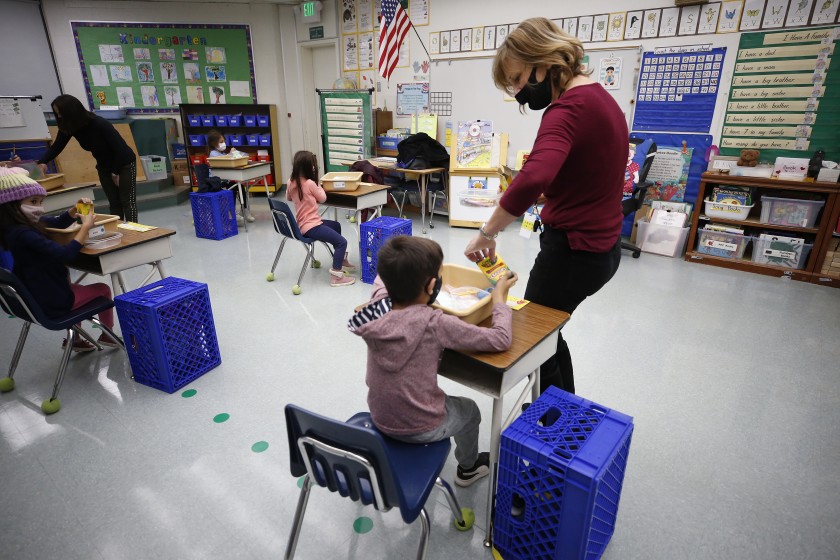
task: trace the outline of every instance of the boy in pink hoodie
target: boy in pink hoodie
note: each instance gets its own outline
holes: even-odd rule
[[[469,398],[447,396],[439,387],[437,381],[438,365],[443,348],[471,351],[503,351],[509,348],[512,338],[512,310],[505,304],[509,289],[517,280],[516,275],[499,280],[493,292],[492,327],[477,327],[431,307],[442,285],[440,273],[443,259],[442,249],[436,242],[419,237],[397,236],[389,239],[378,252],[378,273],[371,301],[350,319],[347,328],[364,339],[368,347],[366,382],[369,388],[368,402],[373,422],[380,431],[392,438],[412,443],[430,443],[454,436],[456,446],[455,455],[458,465],[455,482],[460,486],[468,486],[489,473],[489,453],[478,453],[478,439],[481,414],[475,402]]]

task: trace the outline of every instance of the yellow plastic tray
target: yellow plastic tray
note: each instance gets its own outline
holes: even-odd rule
[[[50,228],[46,228],[48,236],[54,241],[61,244],[66,244],[73,240],[81,226],[79,223],[73,223],[67,228],[62,229]],[[98,214],[95,219],[95,226],[104,225],[106,232],[118,232],[117,227],[119,223],[119,216],[104,214]]]
[[[362,172],[351,172],[331,172],[324,175],[321,179],[321,184],[325,191],[332,192],[348,192],[357,190],[361,186]]]
[[[485,275],[477,268],[472,268],[459,265],[444,263],[442,269],[443,284],[455,287],[470,286],[487,290],[492,285]],[[488,296],[480,300],[465,310],[453,310],[434,303],[433,307],[441,310],[445,313],[456,316],[470,324],[477,324],[489,317],[492,313],[492,297]]]

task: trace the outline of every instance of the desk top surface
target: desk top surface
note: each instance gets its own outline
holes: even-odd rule
[[[371,183],[361,183],[358,189],[351,191],[326,191],[328,202],[330,198],[352,197],[357,198],[372,193],[388,189],[388,186]]]
[[[501,372],[506,371],[524,356],[528,351],[545,338],[561,328],[568,321],[570,314],[531,302],[521,309],[513,311],[513,319],[512,323],[513,339],[511,346],[506,352],[476,352],[445,350],[443,360],[449,355],[462,356],[470,358]],[[491,326],[491,317],[483,321],[480,326]]]
[[[263,166],[270,166],[272,162],[249,162],[247,165],[239,167],[222,167],[210,166],[211,169],[215,171],[236,171],[251,170]]]
[[[98,256],[115,252],[124,249],[158,239],[174,235],[177,231],[164,228],[158,228],[145,232],[132,231],[118,228],[118,232],[123,234],[118,245],[97,250],[85,247],[79,253],[83,255]]]
[[[60,188],[48,191],[47,192],[47,196],[55,195],[70,192],[87,188],[92,188],[98,185],[92,182],[84,182],[82,183],[66,183]]]
[[[396,167],[396,164],[388,164],[371,160],[367,160],[374,166],[385,171],[393,171],[401,173],[421,175],[426,175],[445,171],[448,169],[443,167],[438,167],[423,169],[408,169]],[[341,161],[340,164],[350,167],[356,161]]]

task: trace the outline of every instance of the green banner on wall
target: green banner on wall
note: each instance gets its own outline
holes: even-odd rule
[[[250,30],[246,25],[71,22],[89,104],[94,110],[104,106],[120,106],[130,113],[177,112],[179,103],[236,104],[253,104],[257,102]]]
[[[342,171],[348,169],[345,163],[367,159],[372,155],[372,123],[371,90],[318,90],[320,98],[320,107],[325,171],[329,172]]]

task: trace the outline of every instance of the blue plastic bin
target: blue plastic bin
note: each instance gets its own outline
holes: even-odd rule
[[[253,115],[246,115],[242,118],[244,118],[244,122],[245,126],[256,126],[257,117]]]
[[[202,115],[188,115],[188,121],[190,126],[202,126]]]
[[[381,149],[398,150],[398,144],[403,138],[378,136],[377,139],[378,147]]]
[[[186,145],[181,143],[172,143],[172,153],[173,159],[186,159],[187,157]]]
[[[231,134],[226,136],[226,141],[229,146],[241,146],[245,145],[244,135],[236,134]]]
[[[241,113],[236,115],[229,115],[228,118],[228,122],[229,126],[242,126],[243,120]]]
[[[265,133],[267,134],[261,134],[259,138],[259,145],[262,146],[270,146],[271,144],[271,134]]]
[[[195,192],[190,194],[190,199],[196,236],[200,238],[220,240],[239,234],[236,221],[235,200],[234,193],[228,189],[216,192],[201,193]]]
[[[252,146],[259,146],[260,144],[260,135],[258,134],[248,134],[246,138],[247,140],[247,145]]]
[[[202,126],[211,127],[215,125],[215,120],[213,115],[203,115],[202,118]]]
[[[179,389],[220,364],[221,360],[207,285],[174,277],[170,277],[115,297],[115,306],[135,382],[170,393]]]
[[[216,126],[223,127],[224,127],[228,126],[228,116],[226,115],[217,115],[215,116]]]
[[[189,145],[194,146],[206,146],[206,135],[188,135]]]
[[[412,220],[383,216],[360,224],[360,246],[362,281],[366,283],[373,283],[377,273],[377,255],[379,250],[388,238],[398,235],[412,235]]]
[[[270,121],[269,116],[265,115],[257,115],[257,125],[261,127],[266,127],[270,126]]]
[[[551,386],[515,421],[502,433],[493,539],[495,547],[504,559],[532,559],[597,560],[602,556],[614,531],[633,428],[632,418]]]

